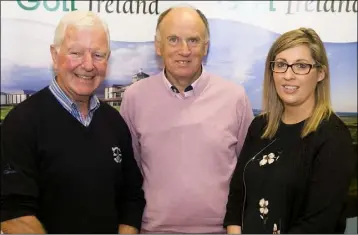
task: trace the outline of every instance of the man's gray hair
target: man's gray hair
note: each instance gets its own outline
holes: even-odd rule
[[[209,41],[210,35],[209,24],[207,19],[205,15],[198,9],[190,5],[186,4],[181,4],[176,6],[168,8],[168,9],[161,13],[157,21],[156,29],[156,33],[155,38],[156,40],[160,41],[160,25],[163,20],[171,10],[178,8],[184,8],[191,9],[195,10],[198,14],[200,18],[204,24],[206,33],[205,38],[206,36],[205,40]]]
[[[79,28],[83,27],[102,26],[105,32],[106,32],[108,43],[108,48],[110,51],[110,36],[108,26],[100,17],[93,12],[89,11],[82,11],[76,10],[78,11],[73,11],[63,16],[56,28],[55,33],[54,39],[54,43],[53,45],[57,50],[58,51],[64,39],[66,30],[68,26],[74,26]]]

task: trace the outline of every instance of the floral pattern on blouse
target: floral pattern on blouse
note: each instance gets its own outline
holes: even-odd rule
[[[279,156],[277,156],[273,153],[269,153],[268,155],[264,155],[262,158],[262,159],[259,163],[260,166],[263,166],[267,164],[271,164],[278,160],[279,158]]]
[[[270,165],[274,163],[280,158],[280,153],[281,155],[282,151],[278,151],[276,154],[272,152],[268,154],[263,155],[262,158],[263,159],[258,159],[259,161],[259,166],[261,167],[266,165]],[[264,198],[261,198],[259,202],[259,209],[260,217],[265,225],[267,221],[269,212],[269,201]],[[274,223],[272,232],[274,233],[272,234],[280,234],[280,231],[276,223]]]
[[[273,234],[280,234],[280,230],[278,230],[277,225],[278,224],[274,223],[273,228]]]
[[[269,211],[268,207],[269,201],[264,199],[263,197],[259,202],[260,209],[259,207],[260,214],[261,220],[262,218],[265,224],[268,216]]]

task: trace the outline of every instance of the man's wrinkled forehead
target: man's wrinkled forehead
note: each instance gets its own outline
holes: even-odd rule
[[[167,35],[168,34],[176,34],[180,32],[187,32],[199,34],[201,34],[197,36],[201,36],[205,34],[205,26],[200,17],[195,10],[189,9],[173,9],[164,17],[160,25],[159,26],[161,32]]]
[[[101,25],[85,26],[81,26],[69,25],[66,30],[65,32],[64,43],[67,45],[80,44],[90,46],[94,46],[104,48],[108,48],[108,46],[107,35],[104,29]]]

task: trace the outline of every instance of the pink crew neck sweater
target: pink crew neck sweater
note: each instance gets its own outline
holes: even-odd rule
[[[144,179],[143,186],[147,203],[143,216],[141,233],[225,233],[223,226],[230,181],[234,169],[249,126],[253,118],[252,110],[243,87],[208,73],[204,71],[194,88],[194,95],[181,100],[175,96],[163,79],[163,72],[135,83],[125,91],[121,107],[121,113],[128,125],[131,132],[135,157],[142,171]]]

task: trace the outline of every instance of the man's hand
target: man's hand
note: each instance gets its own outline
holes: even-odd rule
[[[46,234],[46,233],[43,227],[39,221],[35,216],[24,216],[22,217],[21,217],[1,222],[1,229],[3,233],[8,234]]]
[[[227,226],[227,234],[241,234],[241,226],[233,225],[229,225],[231,226]]]
[[[122,234],[138,234],[139,232],[137,228],[127,225],[121,224],[119,226],[119,233]]]

